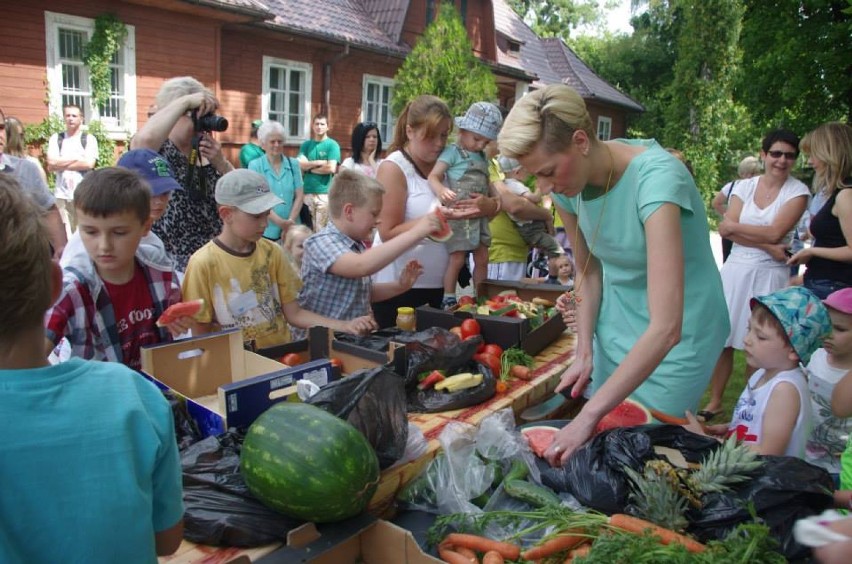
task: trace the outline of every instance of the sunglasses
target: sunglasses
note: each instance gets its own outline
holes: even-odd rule
[[[799,155],[795,152],[786,152],[778,150],[772,150],[767,153],[770,157],[778,159],[784,156],[788,160],[795,160]]]
[[[363,122],[364,127],[369,130],[370,129],[378,128],[377,127],[377,123],[373,122]]]

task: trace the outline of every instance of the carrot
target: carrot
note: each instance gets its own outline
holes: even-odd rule
[[[445,543],[441,543],[438,547],[438,554],[441,559],[448,564],[475,564],[479,561],[474,556],[473,560],[466,556],[456,551],[454,547]]]
[[[482,561],[482,564],[504,564],[505,560],[499,552],[491,550],[484,554]]]
[[[497,381],[495,388],[497,394],[498,393],[504,393],[508,390],[508,386],[506,382],[502,381]]]
[[[580,546],[570,551],[567,558],[563,564],[571,564],[574,559],[582,556],[586,556],[590,553],[592,549],[592,545],[587,543]]]
[[[689,537],[659,526],[651,522],[639,518],[624,514],[614,514],[608,519],[611,526],[633,533],[640,534],[647,530],[653,535],[659,537],[661,543],[666,545],[675,543],[680,544],[686,547],[688,551],[695,553],[699,553],[704,551],[706,547],[702,544]]]
[[[514,544],[492,540],[488,538],[470,534],[456,533],[450,533],[443,542],[449,545],[460,547],[466,547],[478,552],[487,552],[493,550],[500,553],[505,559],[512,560],[517,560],[520,555],[520,547]]]
[[[475,552],[469,548],[461,547],[453,547],[453,549],[460,554],[468,559],[471,564],[478,564],[479,562],[478,558]]]
[[[522,380],[529,381],[532,375],[532,371],[528,367],[521,365],[516,365],[511,367],[510,371],[510,375],[515,378]]]
[[[682,417],[673,416],[660,411],[653,409],[649,410],[653,417],[662,423],[666,424],[677,425],[686,425],[690,422],[686,418]]]
[[[558,536],[552,538],[539,545],[529,549],[522,554],[522,558],[526,560],[538,560],[575,547],[587,541],[588,537],[577,534],[582,532],[582,530],[572,529],[568,529]]]

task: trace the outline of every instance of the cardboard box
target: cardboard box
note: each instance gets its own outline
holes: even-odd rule
[[[388,352],[379,351],[336,340],[332,331],[328,328],[316,326],[309,330],[307,339],[259,350],[256,353],[271,359],[279,359],[288,353],[298,353],[304,361],[335,358],[342,363],[342,374],[349,374],[359,370],[372,368],[383,365],[388,365],[395,373],[404,374],[405,369],[404,348],[395,343],[391,343]]]
[[[230,427],[247,427],[262,413],[272,405],[280,401],[297,401],[296,382],[302,379],[308,379],[321,386],[337,378],[328,360],[317,360],[290,369],[278,362],[244,349],[242,330],[233,329],[199,337],[141,348],[142,373],[163,389],[169,389],[186,400],[188,410],[204,436],[220,434]]]
[[[464,318],[475,318],[479,323],[485,343],[494,343],[505,349],[514,346],[519,346],[530,355],[536,355],[561,335],[566,327],[560,315],[555,315],[533,330],[528,319],[500,316],[492,316],[473,314],[466,312],[450,312],[426,306],[416,308],[417,326],[420,329],[436,326],[447,329],[459,325]],[[530,284],[490,280],[486,280],[478,286],[478,296],[490,297],[507,290],[513,290],[524,300],[531,300],[537,296],[554,302],[568,288],[558,285]]]
[[[323,525],[318,528],[309,523],[289,533],[287,546],[257,560],[257,564],[290,564],[299,563],[322,564],[427,564],[443,562],[423,552],[411,532],[384,520],[378,520],[365,514],[343,522]]]

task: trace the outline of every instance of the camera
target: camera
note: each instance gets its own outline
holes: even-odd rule
[[[209,132],[214,131],[221,132],[227,130],[229,124],[227,119],[221,116],[209,113],[199,117],[197,114],[197,110],[193,110],[191,115],[194,126],[195,132]]]

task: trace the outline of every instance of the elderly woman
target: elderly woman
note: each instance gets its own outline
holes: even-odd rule
[[[298,223],[304,197],[302,177],[298,160],[285,156],[283,152],[285,133],[284,127],[278,121],[266,121],[258,129],[258,138],[266,154],[251,161],[248,168],[261,174],[266,178],[272,192],[282,199],[283,203],[275,206],[270,213],[267,227],[263,235],[267,239],[278,241],[285,235],[290,227]]]
[[[186,76],[168,79],[160,88],[155,101],[157,110],[133,138],[131,144],[132,149],[148,148],[157,151],[168,161],[175,178],[184,189],[174,191],[165,213],[153,226],[152,230],[161,238],[169,255],[174,259],[176,270],[183,272],[191,255],[221,232],[221,222],[214,196],[215,184],[221,176],[234,168],[223,156],[219,142],[208,132],[199,133],[195,130],[192,113],[200,117],[215,112],[218,102],[210,91],[194,78]],[[200,158],[190,162],[195,140]]]
[[[363,122],[356,125],[353,131],[351,141],[352,155],[342,162],[341,167],[356,170],[372,178],[376,177],[378,167],[381,162],[382,143],[377,124],[369,122]]]
[[[703,201],[685,166],[653,140],[627,140],[599,141],[583,99],[569,86],[553,85],[525,96],[512,109],[498,138],[501,154],[515,158],[545,186],[550,188],[574,250],[577,271],[573,293],[559,299],[562,315],[577,332],[576,359],[562,376],[557,392],[570,387],[575,398],[592,379],[592,396],[572,422],[558,432],[545,454],[550,463],[558,466],[591,437],[599,420],[629,395],[649,407],[678,416],[696,408],[728,331],[727,318],[717,314],[725,306],[720,280],[710,247]]]
[[[408,103],[398,118],[389,155],[379,167],[376,178],[385,188],[377,233],[373,244],[378,245],[406,231],[421,217],[435,210],[441,204],[429,187],[427,178],[446,144],[452,125],[451,113],[445,102],[435,96],[421,95]],[[380,329],[394,325],[398,307],[415,307],[426,304],[439,308],[443,297],[443,276],[448,266],[449,256],[443,244],[424,239],[374,276],[375,282],[395,282],[409,261],[416,260],[425,267],[425,272],[418,279],[413,288],[391,299],[373,303],[373,311]],[[459,219],[484,215],[494,215],[500,206],[493,198],[479,197],[458,202],[453,209],[444,209],[444,215],[450,219]]]

